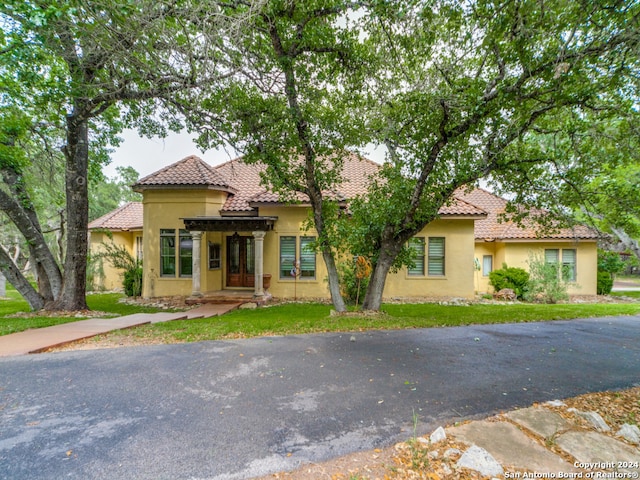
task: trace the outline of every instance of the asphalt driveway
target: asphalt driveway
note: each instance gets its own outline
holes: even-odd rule
[[[640,383],[640,316],[539,323],[280,337],[246,340],[54,353],[0,359],[0,479],[244,479],[390,443],[413,435],[414,417],[418,419],[417,433],[425,433],[442,424],[541,401],[572,396],[589,391],[623,388]]]

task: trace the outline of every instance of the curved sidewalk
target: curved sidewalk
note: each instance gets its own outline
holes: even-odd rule
[[[239,304],[205,304],[200,307],[184,312],[139,313],[115,318],[98,318],[83,320],[42,328],[31,329],[8,335],[0,336],[0,357],[6,356],[21,355],[40,352],[49,348],[113,331],[153,323],[184,319],[206,318],[223,314],[238,307]]]

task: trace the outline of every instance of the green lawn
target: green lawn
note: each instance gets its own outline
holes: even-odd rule
[[[39,328],[76,321],[88,318],[87,316],[77,317],[73,316],[69,317],[41,316],[13,317],[9,316],[29,311],[28,305],[15,290],[7,288],[7,299],[0,299],[0,335],[4,335],[18,332],[33,328]],[[155,308],[121,303],[117,300],[122,298],[122,294],[109,293],[87,295],[87,302],[90,309],[94,311],[107,312],[115,316],[127,315],[137,313],[151,313],[165,310]]]
[[[310,303],[289,303],[251,310],[237,310],[220,317],[206,319],[182,320],[143,326],[121,332],[112,332],[107,336],[116,338],[123,335],[154,339],[169,342],[193,341],[273,335],[299,334],[319,332],[438,327],[476,324],[509,323],[554,320],[613,315],[625,315],[640,314],[640,303],[624,304],[566,304],[560,305],[510,304],[458,306],[446,306],[435,304],[388,304],[383,306],[383,312],[377,315],[359,315],[355,314],[330,316],[331,306],[326,304]],[[24,318],[5,318],[7,314],[19,307],[26,310],[26,304],[17,298],[0,301],[0,335],[22,330],[77,320],[77,318],[40,317]],[[88,303],[92,309],[110,312],[120,315],[142,312],[152,312],[158,309],[118,303],[119,295],[115,294],[88,295]]]

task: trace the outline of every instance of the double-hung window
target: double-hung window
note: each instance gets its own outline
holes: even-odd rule
[[[307,236],[298,237],[294,236],[282,236],[280,239],[280,279],[293,278],[296,276],[307,279],[314,279],[316,276],[316,254],[313,245],[316,239],[315,237]]]

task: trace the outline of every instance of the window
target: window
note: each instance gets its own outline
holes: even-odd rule
[[[190,277],[192,274],[192,260],[193,240],[189,232],[185,230],[179,230],[177,240],[176,237],[176,229],[160,229],[160,260],[161,264],[160,271],[160,275],[164,277],[175,277],[178,269],[180,277]],[[176,247],[176,240],[178,241],[178,247]]]
[[[294,270],[296,258],[296,237],[292,236],[284,236],[280,238],[280,278],[289,278],[293,277],[292,272],[295,274]]]
[[[484,255],[483,258],[482,271],[482,275],[486,277],[492,272],[493,268],[493,256],[491,255]]]
[[[445,273],[445,237],[430,237],[428,247],[428,276],[443,276]]]
[[[555,265],[560,274],[560,265],[562,268],[561,273],[566,281],[575,281],[577,277],[577,254],[575,249],[545,249],[545,263]]]
[[[160,259],[161,263],[160,272],[160,276],[175,276],[176,270],[175,239],[175,229],[160,229]]]
[[[136,236],[136,259],[140,261],[144,260],[143,259],[143,238],[142,236],[138,236],[137,238]]]
[[[415,237],[409,240],[409,247],[412,251],[412,258],[414,262],[415,266],[408,269],[408,275],[417,276],[424,276],[425,272],[425,239],[422,237]]]
[[[316,254],[313,245],[316,239],[315,237],[307,236],[300,237],[299,248],[297,245],[297,238],[294,236],[282,236],[280,239],[280,279],[292,278],[296,275],[308,279],[314,279],[316,275]],[[296,265],[300,270],[295,270]]]
[[[184,230],[180,230],[179,235],[179,241],[180,249],[179,253],[180,267],[180,277],[188,277],[192,275],[192,262],[193,240],[191,236],[188,231]]]
[[[565,279],[569,281],[576,281],[576,249],[562,249],[562,273]]]
[[[312,244],[315,242],[315,237],[305,236],[300,238],[300,276],[307,278],[315,278],[316,272],[316,254]]]
[[[219,243],[215,243],[209,242],[208,245],[208,255],[209,269],[221,269],[221,246]]]

